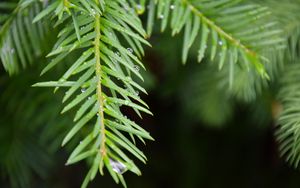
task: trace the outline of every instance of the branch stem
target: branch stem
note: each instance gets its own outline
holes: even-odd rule
[[[256,57],[256,53],[247,47],[238,40],[236,39],[226,32],[221,28],[214,23],[213,21],[208,18],[201,12],[191,3],[190,4],[189,0],[182,0],[182,3],[186,4],[194,14],[195,14],[201,18],[203,22],[204,22],[213,29],[221,36],[230,41],[236,46],[242,49],[248,54],[252,56]]]
[[[100,148],[100,152],[103,159],[104,157],[105,155],[106,157],[106,149],[105,144],[106,138],[105,134],[104,115],[103,110],[104,112],[104,99],[102,93],[102,84],[101,86],[102,74],[100,58],[100,40],[101,36],[100,27],[101,27],[100,20],[100,16],[101,15],[97,14],[95,16],[95,30],[96,36],[94,42],[95,51],[96,67],[96,77],[98,81],[97,88],[97,99],[99,104],[98,115],[100,119],[100,127],[101,125],[100,133],[101,141]]]

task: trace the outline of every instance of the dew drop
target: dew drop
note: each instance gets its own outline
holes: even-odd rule
[[[139,95],[139,91],[136,91],[135,94],[137,97]]]
[[[82,88],[81,91],[83,93],[87,90],[84,88]]]
[[[135,65],[134,68],[138,73],[140,69],[141,68],[137,65]]]
[[[14,54],[15,52],[14,48],[12,48],[11,50],[10,48],[10,53]]]
[[[131,81],[131,77],[127,76],[126,79],[127,81]],[[126,86],[125,85],[125,87],[126,87]]]
[[[142,5],[138,4],[137,6],[136,4],[136,9],[139,11],[143,9]]]
[[[62,78],[58,81],[60,82],[62,82],[60,83],[67,81],[63,78]]]
[[[175,5],[170,5],[170,9],[173,10],[175,9]]]
[[[93,9],[91,9],[92,13],[92,15],[95,15],[96,13],[97,12]]]
[[[92,99],[90,98],[92,97],[88,97],[88,100]]]
[[[116,57],[117,56],[120,56],[120,53],[119,52],[115,52]]]
[[[159,19],[163,19],[164,17],[164,15],[162,13],[160,16],[159,14]]]
[[[125,172],[126,171],[126,167],[122,162],[116,161],[112,159],[109,159],[111,165],[113,170],[114,171],[119,174],[121,174]]]
[[[128,105],[129,103],[129,101],[127,99],[125,102],[125,105]]]
[[[127,50],[131,53],[133,53],[133,50],[131,48],[127,48]]]
[[[128,11],[129,9],[130,8],[126,5],[125,5],[122,7],[126,10],[124,11]]]
[[[221,46],[224,44],[222,43],[224,42],[220,41],[217,43]]]

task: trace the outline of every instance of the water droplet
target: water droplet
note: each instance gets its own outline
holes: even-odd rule
[[[82,144],[82,142],[81,140],[79,144]]]
[[[159,19],[163,19],[164,17],[164,15],[162,13],[160,16],[159,14]]]
[[[129,103],[129,101],[127,99],[125,102],[125,105],[128,105]]]
[[[67,81],[63,78],[62,78],[58,81],[60,82],[64,82]]]
[[[127,76],[126,79],[126,81],[131,81],[131,77]],[[126,86],[125,85],[125,87],[126,87]]]
[[[15,51],[13,47],[11,50],[10,48],[10,53],[13,53],[11,54],[15,53]]]
[[[119,52],[115,52],[116,57],[117,56],[120,56],[120,53]]]
[[[135,65],[134,68],[138,73],[140,69],[141,68],[137,65]]]
[[[96,12],[94,9],[91,9],[91,12],[93,16],[97,13]]]
[[[138,10],[142,10],[143,6],[142,8],[142,5],[138,4],[137,6],[136,4],[136,9]]]
[[[126,5],[125,5],[122,7],[126,10],[124,11],[128,11],[129,9],[130,8]]]
[[[175,9],[175,5],[170,5],[170,9],[173,10]]]
[[[113,171],[114,171],[119,174],[121,174],[125,172],[126,171],[126,167],[122,162],[116,161],[112,159],[109,159],[110,164],[112,167]]]
[[[82,88],[81,91],[83,93],[87,90],[84,88]]]
[[[90,98],[92,97],[88,97],[88,100],[92,99]]]
[[[139,95],[139,91],[136,91],[135,94],[137,97]]]
[[[127,48],[127,50],[131,53],[133,53],[133,50],[131,48]]]
[[[217,43],[221,46],[224,44],[222,43],[224,42],[220,41]]]

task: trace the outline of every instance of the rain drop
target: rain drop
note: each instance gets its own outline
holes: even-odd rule
[[[139,12],[140,9],[141,11],[143,7],[141,6],[143,5],[138,4],[137,6],[136,4],[136,8]]]
[[[127,76],[126,79],[127,81],[131,81],[131,77]],[[125,85],[125,87],[126,87],[126,86]]]
[[[134,68],[138,73],[140,69],[140,67],[136,65],[135,65]]]
[[[112,159],[109,159],[111,165],[113,170],[114,171],[119,174],[121,174],[125,172],[126,171],[126,167],[122,162],[116,161]]]
[[[123,6],[126,11],[130,10],[128,9],[130,8],[126,5]]]
[[[82,88],[81,91],[83,93],[87,90],[84,88]]]
[[[164,17],[164,15],[162,13],[160,16],[159,14],[159,19],[163,19]]]
[[[133,53],[133,50],[131,48],[127,48],[127,50],[131,53]]]
[[[175,9],[175,5],[170,5],[170,9],[173,10]]]
[[[224,44],[222,43],[224,42],[220,41],[217,43],[221,46]]]
[[[96,13],[97,12],[93,9],[91,9],[93,17]]]
[[[125,102],[125,105],[128,105],[129,103],[129,101],[127,99]]]

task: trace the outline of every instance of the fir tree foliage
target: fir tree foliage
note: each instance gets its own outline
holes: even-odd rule
[[[39,57],[49,48],[47,40],[49,40],[49,29],[50,27],[49,22],[39,22],[32,24],[33,18],[43,9],[42,4],[34,0],[27,1],[23,0],[18,3],[6,1],[0,3],[0,44],[1,49],[0,54],[2,64],[9,74],[14,74],[18,73],[21,68],[25,69],[28,65],[33,63],[37,57]]]
[[[157,22],[160,21],[160,31],[164,31],[169,27],[173,36],[182,32],[183,38],[182,57],[181,61],[185,63],[193,48],[197,49],[197,59],[199,63],[205,59],[215,64],[221,72],[213,71],[217,78],[219,89],[229,91],[230,95],[249,101],[255,99],[268,84],[267,80],[275,78],[279,74],[278,67],[283,67],[282,63],[287,49],[293,54],[297,54],[299,31],[294,36],[294,27],[290,27],[281,16],[276,16],[275,4],[251,1],[229,0],[68,0],[20,0],[19,2],[7,1],[0,3],[0,55],[3,66],[9,74],[16,74],[22,69],[35,62],[46,53],[49,61],[42,71],[42,75],[53,71],[69,57],[77,57],[71,65],[66,66],[64,74],[55,80],[36,83],[34,87],[55,87],[54,91],[60,89],[66,91],[63,100],[64,107],[62,113],[75,110],[74,124],[62,141],[63,146],[74,140],[84,133],[83,140],[77,143],[66,164],[73,164],[83,160],[91,161],[88,172],[81,187],[85,187],[94,179],[98,172],[103,175],[105,167],[115,181],[127,187],[122,174],[127,170],[141,176],[141,172],[134,162],[132,156],[145,163],[147,159],[143,153],[135,144],[137,140],[143,141],[153,139],[148,132],[135,122],[123,115],[122,108],[126,106],[132,108],[140,118],[143,113],[152,115],[147,104],[140,98],[139,93],[148,94],[139,83],[143,78],[139,70],[146,68],[141,60],[144,54],[143,46],[151,46],[146,39],[150,37]],[[283,102],[283,111],[279,119],[278,139],[282,145],[282,154],[287,155],[287,159],[297,166],[300,159],[298,122],[297,91],[298,87],[294,76],[297,72],[299,66],[291,66],[282,81],[283,85],[280,90],[279,97]],[[139,14],[147,14],[147,22],[145,31]],[[289,29],[291,37],[283,37],[285,29]],[[52,40],[55,44],[49,48]],[[279,25],[286,23],[284,28]],[[230,105],[225,104],[227,109]]]
[[[263,61],[269,61],[259,52],[267,46],[273,46],[273,48],[280,48],[283,40],[280,36],[281,30],[275,28],[276,22],[266,22],[268,16],[271,12],[265,7],[251,3],[245,3],[241,1],[229,1],[225,0],[217,1],[173,0],[167,0],[163,1],[158,1],[150,4],[148,28],[148,33],[151,33],[154,17],[161,19],[161,31],[165,31],[168,21],[172,31],[172,35],[178,34],[182,29],[184,33],[183,42],[182,61],[186,63],[188,52],[192,45],[198,41],[198,62],[201,62],[208,50],[210,61],[217,61],[220,70],[226,62],[230,68],[230,82],[233,83],[234,68],[234,64],[238,62],[248,70],[253,67],[257,70],[262,77],[268,77],[262,64]],[[253,25],[258,26],[253,28]],[[157,9],[155,13],[155,8]]]
[[[147,139],[153,140],[149,134],[133,121],[122,114],[121,106],[129,106],[140,116],[140,112],[151,114],[146,103],[139,98],[138,92],[147,93],[134,79],[143,79],[138,70],[144,67],[139,58],[143,53],[142,44],[149,45],[145,38],[146,34],[136,13],[129,14],[124,7],[130,5],[125,1],[82,1],[54,1],[35,17],[33,22],[37,22],[48,16],[53,18],[57,25],[65,25],[64,29],[59,32],[57,41],[53,49],[47,56],[53,60],[43,69],[42,74],[46,73],[67,56],[74,51],[78,51],[79,57],[58,81],[41,82],[33,86],[59,87],[68,87],[63,100],[66,104],[62,112],[66,112],[79,105],[78,110],[74,118],[75,124],[64,139],[62,145],[66,144],[85,126],[89,126],[90,132],[78,145],[70,155],[67,164],[72,164],[89,157],[93,157],[93,163],[81,187],[86,187],[89,181],[93,180],[99,170],[102,175],[104,165],[110,174],[116,182],[120,182],[126,187],[122,174],[128,170],[140,175],[140,171],[124,150],[130,153],[142,162],[146,163],[146,157],[135,145],[135,136],[143,142]],[[126,137],[123,133],[129,133],[131,140]],[[128,43],[121,44],[120,40],[124,40]],[[89,125],[94,120],[93,126]]]
[[[286,66],[285,70],[286,69],[284,77],[280,80],[281,86],[278,96],[279,100],[282,101],[282,111],[278,119],[278,123],[282,126],[278,127],[277,134],[278,134],[277,138],[280,144],[280,150],[282,155],[286,156],[286,160],[291,164],[297,167],[299,163],[300,159],[299,135],[299,115],[300,111],[299,104],[299,75],[298,75],[300,68],[299,64],[293,64]]]

